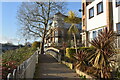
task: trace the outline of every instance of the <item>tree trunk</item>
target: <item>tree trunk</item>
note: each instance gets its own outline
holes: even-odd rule
[[[41,49],[40,54],[44,54],[44,44],[45,40],[46,30],[47,24],[45,24],[44,33],[42,39],[42,43],[40,47],[41,47]]]
[[[74,41],[76,52],[77,55],[77,48],[76,37],[74,32],[73,34],[74,38]]]

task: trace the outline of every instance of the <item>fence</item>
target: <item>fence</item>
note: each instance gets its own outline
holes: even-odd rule
[[[36,64],[37,62],[38,64],[38,52],[36,51],[33,55],[21,64],[19,64],[21,65],[16,68],[18,69],[14,69],[13,72],[8,74],[7,79],[8,80],[12,80],[10,79],[15,80],[18,79],[16,80],[23,79],[30,78],[28,79],[32,78],[31,79],[35,76],[34,75]]]

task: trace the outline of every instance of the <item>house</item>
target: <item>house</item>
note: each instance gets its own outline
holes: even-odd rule
[[[116,47],[119,48],[120,48],[120,14],[119,16],[120,12],[120,0],[82,0],[82,24],[83,22],[82,27],[82,42],[83,42],[85,46],[90,46],[90,44],[88,44],[88,41],[90,41],[96,37],[98,36],[99,32],[101,32],[105,27],[109,27],[107,28],[110,29],[116,32],[117,33],[117,37],[116,42],[117,43]]]
[[[68,44],[72,44],[73,42],[73,38],[72,34],[69,38],[68,31],[68,30],[71,25],[71,24],[66,23],[64,22],[64,18],[68,16],[62,14],[62,13],[59,12],[55,14],[53,18],[51,23],[49,25],[49,30],[48,28],[49,32],[48,30],[45,41],[45,46],[62,46],[64,42]],[[75,36],[77,36],[77,42],[79,46],[81,44],[79,44],[81,40],[80,39],[80,34],[79,33]],[[80,24],[76,24],[76,25],[80,31],[81,29],[81,22]],[[71,41],[69,41],[70,38]]]

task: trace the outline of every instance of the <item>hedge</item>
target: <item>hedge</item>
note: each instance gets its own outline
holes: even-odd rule
[[[92,46],[88,47],[80,47],[80,50],[82,50],[86,52],[90,52],[93,51],[91,52],[95,51],[95,48]]]
[[[68,57],[68,58],[73,60],[74,59],[74,55],[76,52],[75,48],[66,48],[66,52],[65,56]],[[95,48],[91,46],[92,47],[78,47],[77,49],[78,51],[82,50],[88,52],[95,51]]]
[[[76,52],[75,48],[66,48],[66,57],[71,58],[69,59],[73,59],[73,54],[75,54],[75,50]]]

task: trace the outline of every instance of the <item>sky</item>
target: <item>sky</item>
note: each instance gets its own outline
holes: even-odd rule
[[[17,17],[17,12],[19,8],[19,7],[21,4],[21,2],[0,2],[0,19],[1,17],[0,22],[0,43],[3,43],[10,42],[16,45],[17,45],[19,40],[21,41],[18,43],[24,44],[25,40],[21,40],[18,34],[18,29],[19,31],[20,25],[19,26],[18,21],[16,17]],[[81,7],[81,3],[79,2],[67,2],[67,7],[69,12],[71,10],[76,12],[77,14],[78,12],[78,16],[81,17],[81,13],[78,11]],[[32,40],[28,42],[32,42],[35,40]],[[2,30],[2,34],[1,32]]]

